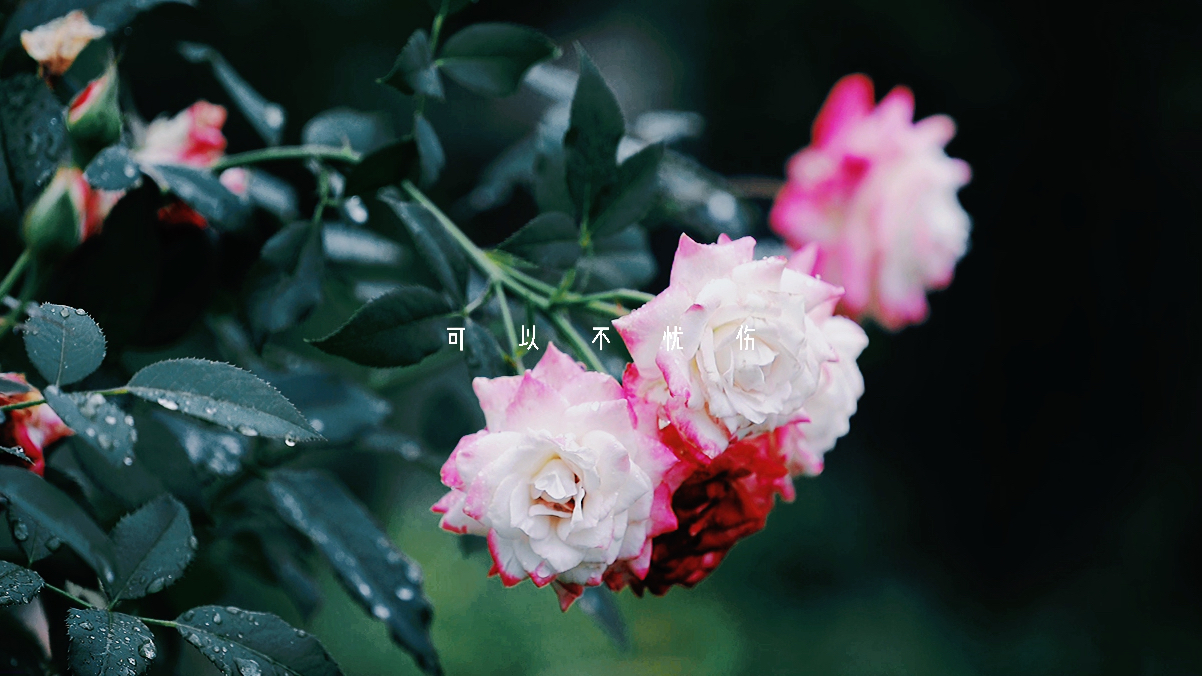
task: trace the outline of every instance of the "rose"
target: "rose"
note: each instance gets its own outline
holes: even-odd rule
[[[41,476],[45,470],[44,450],[53,443],[73,433],[46,403],[30,407],[5,411],[6,418],[0,426],[0,446],[18,446],[33,462],[30,470]],[[23,375],[16,373],[0,374],[0,406],[43,400],[42,394],[36,389],[29,387]]]
[[[159,117],[152,121],[146,128],[135,154],[140,162],[152,164],[177,164],[203,168],[209,167],[223,157],[227,142],[221,130],[227,117],[227,110],[222,106],[200,100],[171,118]]]
[[[442,468],[442,481],[451,489],[433,508],[445,530],[486,536],[494,564],[492,571],[509,587],[528,577],[539,587],[552,584],[565,610],[587,587],[601,584],[605,570],[616,561],[625,561],[636,574],[645,573],[650,557],[650,537],[675,527],[665,492],[656,488],[676,457],[658,441],[653,430],[640,429],[618,383],[608,375],[587,371],[549,344],[538,366],[522,375],[473,381],[488,427],[461,440]]]
[[[715,245],[701,245],[682,235],[673,264],[669,287],[646,305],[613,322],[634,358],[624,377],[624,384],[640,415],[656,420],[661,428],[672,424],[693,447],[701,463],[720,454],[732,440],[762,433],[806,418],[804,403],[818,390],[824,364],[838,357],[815,319],[829,317],[840,290],[809,275],[788,268],[785,258],[776,257],[754,260],[754,240],[749,237],[732,242],[723,235]],[[671,341],[679,327],[679,346]]]
[[[710,574],[738,541],[762,529],[778,495],[790,502],[795,495],[777,433],[771,432],[748,438],[730,445],[725,452],[708,464],[689,463],[690,473],[674,494],[671,505],[679,527],[654,538],[649,569],[643,576],[632,575],[620,561],[606,572],[606,584],[616,591],[628,585],[640,596],[647,590],[662,596],[673,585],[692,587]],[[682,451],[678,444],[673,444],[673,448]]]
[[[73,143],[75,161],[78,166],[86,166],[99,151],[117,141],[121,136],[122,118],[117,99],[118,79],[116,65],[111,63],[104,74],[93,80],[73,98],[68,107],[67,116],[67,128]]]
[[[106,34],[103,28],[93,25],[82,11],[76,10],[64,16],[30,30],[21,32],[20,39],[22,45],[31,58],[38,62],[40,73],[46,78],[56,78],[66,73],[78,56],[91,41],[102,37]]]
[[[943,149],[955,133],[953,120],[940,114],[913,123],[914,99],[909,89],[897,87],[875,106],[871,79],[853,74],[836,83],[813,125],[812,142],[789,161],[787,182],[779,194],[770,216],[772,226],[796,249],[813,242],[819,246],[816,273],[846,289],[840,307],[853,317],[870,317],[893,330],[924,319],[928,311],[925,291],[945,287],[951,280],[955,265],[967,249],[970,220],[956,199],[956,191],[970,180],[970,169],[964,161],[947,157]]]
[[[62,166],[25,214],[22,230],[24,242],[34,251],[42,255],[56,256],[64,254],[75,248],[79,243],[100,232],[104,220],[123,193],[93,189],[87,182],[79,168]]]

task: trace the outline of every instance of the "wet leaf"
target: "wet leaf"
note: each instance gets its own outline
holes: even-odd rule
[[[316,637],[291,626],[274,614],[248,611],[233,607],[203,606],[186,611],[175,620],[179,634],[227,676],[338,676],[342,673]]]
[[[243,226],[248,214],[248,204],[225,187],[210,171],[181,165],[147,165],[143,168],[164,187],[192,208],[208,222],[219,228],[226,230],[238,230]]]
[[[112,191],[122,191],[130,189],[137,185],[141,177],[141,171],[137,163],[124,146],[114,145],[101,150],[89,164],[84,173],[85,180],[94,188]]]
[[[261,264],[251,284],[253,289],[248,299],[247,312],[258,343],[269,335],[297,325],[305,320],[322,299],[322,286],[324,279],[324,257],[321,226],[305,222],[295,222],[282,229],[265,243],[261,252]]]
[[[564,138],[566,176],[568,191],[579,213],[591,213],[598,193],[614,180],[618,145],[625,132],[624,119],[616,98],[589,56],[579,47],[580,74],[571,106],[569,127]]]
[[[431,607],[421,588],[422,574],[419,566],[399,551],[380,529],[366,509],[332,478],[318,471],[279,470],[272,474],[268,487],[280,516],[313,542],[331,564],[348,593],[371,615],[387,624],[394,640],[411,653],[426,673],[440,673],[438,658],[430,638]]]
[[[469,26],[450,37],[442,50],[438,61],[446,75],[473,92],[490,96],[506,96],[516,91],[527,71],[537,63],[558,57],[560,51],[550,39],[538,31],[525,26],[505,23],[478,23]]]
[[[0,561],[0,606],[7,606],[27,603],[39,593],[44,584],[43,578],[34,571],[6,561]]]
[[[134,457],[134,446],[137,436],[133,418],[99,393],[63,393],[56,387],[50,386],[43,393],[47,402],[64,423],[74,431],[80,439],[100,452],[103,457],[114,465],[132,465]]]
[[[0,492],[8,501],[7,515],[13,538],[31,560],[38,560],[51,554],[64,544],[69,547],[105,581],[114,579],[113,561],[114,557],[111,542],[91,518],[67,495],[28,470],[11,467],[0,467]]]
[[[353,150],[362,153],[369,153],[387,144],[395,139],[395,133],[387,117],[378,113],[368,113],[341,107],[324,111],[310,119],[305,125],[302,131],[302,140],[304,144],[311,145],[342,147],[349,145]]]
[[[229,364],[198,359],[176,359],[157,362],[138,371],[126,387],[130,393],[162,406],[233,429],[246,436],[261,436],[302,441],[316,440],[322,438],[310,426],[307,420],[275,389],[252,374]]]
[[[32,74],[23,73],[0,81],[0,124],[4,131],[4,147],[15,195],[20,205],[27,206],[36,199],[70,151],[64,118],[64,107],[46,86],[42,79]],[[21,5],[21,10],[39,6],[41,2],[26,2]],[[8,24],[9,31],[18,20],[15,14]]]
[[[423,261],[446,291],[459,303],[463,303],[468,265],[461,250],[455,242],[449,238],[433,213],[420,204],[403,201],[383,190],[378,198],[396,213],[413,239]]]
[[[62,385],[74,383],[88,376],[100,366],[106,354],[106,342],[102,331],[95,321],[82,310],[62,305],[44,303],[33,317],[26,322],[23,338],[27,354],[38,371],[49,383]]]
[[[148,627],[138,618],[101,609],[70,609],[66,621],[69,642],[68,661],[74,673],[102,676],[138,676],[144,673],[157,654],[152,634]]]
[[[338,444],[350,442],[360,435],[379,426],[391,412],[392,408],[388,401],[380,397],[335,373],[319,371],[272,375],[264,374],[301,412],[315,429],[319,430],[329,443]]]
[[[22,448],[18,447],[12,447],[0,446],[0,454],[6,455],[15,458],[28,465],[32,465],[35,461],[26,454]]]
[[[114,602],[124,599],[134,599],[159,592],[179,579],[195,554],[196,544],[187,508],[172,496],[163,495],[122,518],[113,529],[111,536],[116,552],[115,568],[116,580],[105,586]]]
[[[376,298],[363,306],[339,329],[322,339],[311,341],[314,346],[325,352],[368,366],[389,367],[415,364],[446,345],[446,327],[455,310],[445,297],[425,287],[417,286],[403,286],[397,290]]]
[[[658,169],[664,153],[663,146],[657,144],[648,146],[629,158],[618,168],[616,180],[609,189],[598,195],[597,206],[589,229],[594,237],[603,237],[616,234],[643,218],[654,204],[659,192]]]

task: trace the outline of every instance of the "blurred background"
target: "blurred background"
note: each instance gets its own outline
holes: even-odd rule
[[[484,0],[450,19],[447,29],[486,19],[535,25],[566,47],[580,40],[619,96],[628,121],[652,109],[695,111],[706,121],[702,133],[678,146],[721,175],[780,179],[786,159],[809,141],[809,125],[833,82],[850,72],[872,75],[880,95],[898,83],[914,89],[919,116],[949,113],[960,128],[947,152],[970,162],[975,176],[960,198],[974,220],[972,247],[949,290],[933,295],[930,321],[892,336],[875,330],[861,364],[868,387],[849,434],[828,457],[824,475],[797,483],[798,499],[775,510],[765,530],[737,546],[716,573],[693,591],[676,589],[663,598],[618,598],[630,626],[631,646],[620,650],[577,609],[561,615],[551,593],[486,579],[487,554],[466,554],[426,510],[441,492],[433,472],[382,472],[351,459],[330,461],[374,507],[404,550],[423,564],[435,614],[434,636],[449,674],[1202,674],[1202,548],[1198,261],[1202,259],[1202,5],[1195,2],[1092,3],[815,0]],[[225,100],[210,72],[175,55],[180,38],[213,44],[264,95],[289,110],[288,142],[296,142],[305,119],[334,105],[382,111],[404,129],[410,105],[395,91],[376,85],[414,28],[428,26],[432,13],[422,0],[201,0],[198,10],[166,5],[138,20],[124,59],[141,114],[178,111],[200,96]],[[530,90],[493,103],[451,88],[447,102],[426,108],[446,147],[449,169],[432,193],[441,204],[455,204],[473,189],[486,165],[535,126],[548,101]],[[418,673],[408,657],[344,595],[333,591],[310,625],[349,674]],[[472,406],[457,366],[445,379],[394,390],[395,417],[414,421],[450,402]],[[529,196],[518,195],[467,223],[478,242],[495,244],[533,214]],[[423,443],[442,454],[477,422],[466,419],[420,430]],[[254,131],[233,114],[227,127],[231,152],[260,146]],[[281,599],[249,579],[232,581],[228,596],[280,604]],[[658,230],[653,238],[662,287],[677,233]],[[354,303],[315,316],[305,335],[319,335],[349,314]],[[767,202],[754,202],[753,231],[764,234]]]

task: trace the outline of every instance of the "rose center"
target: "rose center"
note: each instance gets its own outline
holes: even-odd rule
[[[557,515],[569,515],[574,512],[580,491],[576,474],[568,464],[558,458],[547,463],[535,478],[530,487],[530,491],[533,504]]]

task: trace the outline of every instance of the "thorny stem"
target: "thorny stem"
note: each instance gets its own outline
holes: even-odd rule
[[[336,160],[356,164],[362,159],[361,154],[348,147],[310,145],[288,146],[263,149],[225,156],[210,167],[213,171],[218,172],[228,168],[250,165],[265,162],[296,159]]]

